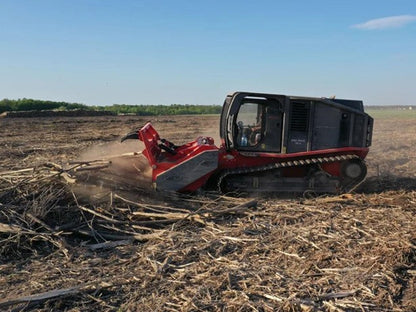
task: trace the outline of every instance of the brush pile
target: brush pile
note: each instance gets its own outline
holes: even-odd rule
[[[46,246],[59,249],[63,254],[67,254],[68,241],[70,245],[78,243],[77,236],[97,243],[86,246],[92,250],[110,248],[135,241],[146,241],[152,238],[156,238],[166,231],[166,227],[172,224],[189,223],[204,224],[208,221],[224,214],[236,214],[256,204],[250,200],[249,203],[230,208],[231,201],[223,197],[216,200],[202,201],[176,194],[149,194],[149,189],[136,186],[117,179],[117,176],[113,176],[115,183],[102,185],[110,180],[110,171],[105,171],[106,165],[102,160],[92,162],[80,162],[67,169],[63,169],[60,165],[49,163],[36,167],[0,173],[0,196],[2,212],[0,216],[0,233],[10,234],[1,244],[0,256],[6,259],[11,256],[22,256],[27,252],[31,252],[38,247],[42,249]],[[80,183],[74,177],[83,179]],[[89,174],[86,182],[86,170]],[[175,207],[179,202],[181,207]]]
[[[416,191],[394,191],[375,194],[360,194],[310,199],[282,199],[265,198],[258,201],[247,198],[234,198],[212,194],[190,197],[168,194],[151,193],[146,189],[123,185],[109,189],[96,185],[92,198],[79,191],[93,186],[73,183],[73,172],[81,163],[66,169],[52,163],[33,168],[5,171],[0,176],[0,309],[37,309],[42,311],[73,309],[87,311],[103,310],[182,311],[257,311],[291,310],[300,311],[396,311],[416,309]]]

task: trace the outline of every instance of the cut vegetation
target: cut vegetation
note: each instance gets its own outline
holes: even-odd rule
[[[188,197],[164,193],[151,193],[137,185],[116,185],[110,189],[98,185],[79,188],[70,177],[79,164],[65,165],[72,160],[98,157],[123,149],[117,141],[119,136],[145,123],[148,119],[135,116],[104,117],[7,119],[2,120],[0,165],[0,310],[71,310],[94,311],[98,310],[183,311],[267,311],[284,310],[307,311],[408,311],[416,308],[416,156],[416,119],[376,118],[372,149],[367,159],[369,177],[354,194],[332,197],[282,199],[278,198],[239,198],[209,194]],[[152,122],[166,137],[181,145],[201,134],[215,136],[218,126],[218,116],[177,117],[153,117]],[[142,149],[138,146],[129,145],[130,151]]]

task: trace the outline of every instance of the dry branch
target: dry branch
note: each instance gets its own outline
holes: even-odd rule
[[[119,240],[117,241],[108,241],[101,243],[90,245],[87,247],[91,250],[106,249],[110,249],[119,246],[128,245],[132,243],[132,241],[130,240]]]

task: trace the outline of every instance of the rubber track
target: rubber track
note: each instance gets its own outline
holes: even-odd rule
[[[249,167],[244,167],[225,170],[223,174],[219,177],[217,185],[219,191],[221,192],[221,185],[224,178],[229,175],[253,173],[267,171],[276,169],[296,167],[307,165],[319,164],[323,164],[354,159],[359,159],[358,155],[352,154],[346,154],[348,155],[343,155],[324,157],[320,157],[312,158],[282,162],[268,164],[263,166]],[[348,184],[352,185],[355,180]],[[360,181],[358,178],[357,180],[358,184]]]

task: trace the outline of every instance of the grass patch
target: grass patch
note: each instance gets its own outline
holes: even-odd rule
[[[367,113],[375,119],[389,119],[393,118],[404,119],[416,119],[416,110],[403,110],[390,108],[388,109],[372,109],[367,107],[365,110]]]

